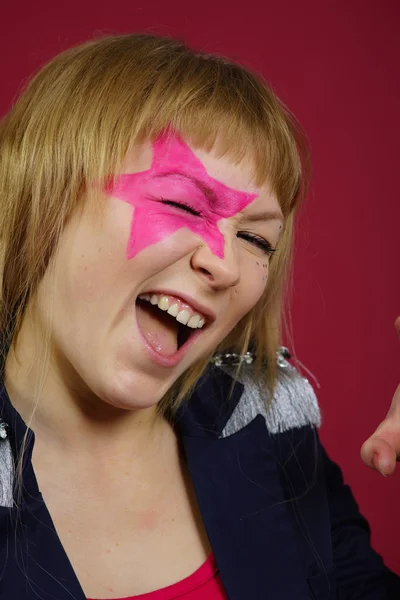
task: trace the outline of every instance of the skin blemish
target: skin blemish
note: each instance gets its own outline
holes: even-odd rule
[[[130,259],[148,246],[157,243],[181,228],[188,228],[205,242],[213,253],[220,258],[224,257],[224,238],[217,225],[218,221],[229,218],[240,212],[256,198],[258,194],[250,194],[229,187],[209,176],[203,164],[177,134],[170,135],[163,133],[153,144],[153,156],[151,168],[143,172],[120,175],[114,188],[106,191],[111,195],[135,207],[127,249],[127,258]],[[187,208],[176,206],[184,204]]]
[[[139,523],[140,528],[147,531],[155,531],[158,525],[159,521],[159,516],[157,511],[149,509],[149,510],[145,512],[140,516]]]

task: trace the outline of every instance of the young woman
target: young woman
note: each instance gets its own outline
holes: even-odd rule
[[[69,600],[130,598],[264,600],[399,598],[400,583],[369,545],[369,529],[337,467],[328,457],[318,439],[319,408],[311,387],[288,362],[288,353],[279,347],[282,294],[289,261],[293,220],[305,184],[301,136],[291,117],[265,83],[241,67],[217,57],[195,53],[176,41],[143,35],[128,35],[91,42],[58,56],[35,77],[2,124],[0,133],[1,239],[2,278],[0,324],[3,348],[0,445],[0,598]]]

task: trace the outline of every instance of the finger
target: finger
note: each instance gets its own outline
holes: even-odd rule
[[[396,454],[391,444],[386,439],[381,438],[374,434],[362,445],[360,455],[365,465],[379,472],[385,476],[390,475],[394,472],[396,465]]]
[[[400,316],[398,316],[395,321],[394,325],[398,335],[400,338]]]
[[[395,434],[397,429],[398,445],[397,452],[400,453],[400,383],[397,388],[393,397],[392,402],[385,420],[378,428],[378,429],[383,427],[388,418],[393,422],[394,432]]]
[[[364,443],[360,452],[362,460],[366,465],[379,471],[385,475],[389,475],[395,470],[396,464],[396,460],[400,460],[400,386],[399,384],[394,395],[392,403],[385,420],[380,424],[376,430]]]
[[[380,472],[386,476],[394,472],[396,465],[396,460],[400,460],[400,384],[396,390],[392,402],[385,420],[380,424],[376,430],[364,443],[361,448],[360,453],[362,460],[367,466]],[[397,333],[400,339],[400,316],[393,322]]]

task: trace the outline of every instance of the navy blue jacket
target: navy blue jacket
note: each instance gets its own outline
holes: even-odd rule
[[[306,381],[299,377],[287,386],[281,387],[269,408],[265,410],[265,399],[249,380],[237,383],[230,399],[232,376],[226,369],[210,367],[197,386],[190,400],[178,412],[176,428],[195,487],[202,516],[229,600],[400,600],[400,578],[385,567],[379,555],[371,548],[369,526],[360,513],[350,490],[344,483],[340,468],[330,460],[320,442],[317,429],[318,411],[311,392],[307,398]],[[29,431],[23,470],[24,487],[21,507],[17,510],[4,489],[0,517],[0,600],[84,600],[85,596],[59,539],[37,484],[31,461],[35,434]],[[17,457],[26,428],[21,418],[11,405],[6,390],[0,386],[0,414],[6,425],[7,437],[0,444],[8,444],[12,458]],[[4,447],[0,458],[0,468],[3,485],[14,476]]]

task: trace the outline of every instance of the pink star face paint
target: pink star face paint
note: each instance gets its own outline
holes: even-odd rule
[[[224,258],[224,238],[217,225],[218,221],[231,217],[241,211],[258,196],[233,189],[209,176],[203,164],[179,136],[163,134],[153,144],[153,157],[150,169],[138,173],[121,175],[111,191],[111,195],[132,205],[135,209],[127,248],[127,256],[129,260],[148,246],[158,242],[182,228],[188,228],[205,242],[213,253],[220,258]],[[185,205],[180,208],[177,204]]]

